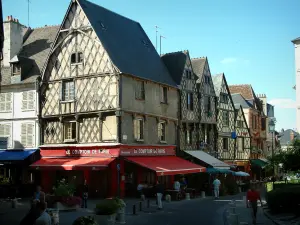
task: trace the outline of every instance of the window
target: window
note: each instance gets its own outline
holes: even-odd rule
[[[186,78],[187,79],[192,79],[192,71],[188,70],[185,70]]]
[[[228,151],[228,138],[223,138],[223,149],[224,151]]]
[[[0,124],[0,137],[3,137],[7,138],[7,147],[12,147],[11,142],[11,124],[5,123],[7,124]]]
[[[12,63],[12,74],[15,75],[19,75],[21,72],[21,68],[19,64],[18,63],[14,63],[13,65]]]
[[[83,53],[81,52],[76,52],[78,53],[73,53],[71,56],[71,64],[83,63]]]
[[[145,92],[144,81],[136,81],[135,97],[136,99],[143,100],[145,99]]]
[[[167,101],[167,87],[160,87],[160,99],[161,103],[165,103],[166,105]]]
[[[193,105],[194,101],[193,97],[193,93],[187,93],[187,109],[189,110],[193,110]]]
[[[22,93],[22,110],[34,110],[35,108],[35,91],[26,91]]]
[[[206,113],[210,112],[211,110],[211,106],[210,97],[209,96],[205,96],[204,99],[204,109]]]
[[[210,77],[208,75],[204,75],[204,81],[207,85],[208,84],[210,83]]]
[[[10,112],[12,109],[12,93],[1,93],[0,96],[0,112]]]
[[[162,121],[163,122],[159,122],[158,127],[158,133],[159,139],[161,142],[165,142],[166,140],[166,122]]]
[[[266,130],[266,119],[265,118],[261,118],[261,127],[263,131]]]
[[[237,122],[237,127],[239,128],[243,128],[243,121],[239,120]]]
[[[220,96],[220,102],[223,103],[227,104],[228,102],[228,95],[223,93],[221,93]]]
[[[144,137],[144,120],[141,118],[137,118],[139,119],[135,119],[134,122],[134,134],[135,140],[139,141],[143,141]]]
[[[237,138],[237,149],[239,152],[243,152],[244,148],[244,138]]]
[[[32,123],[22,123],[21,126],[21,144],[25,147],[34,147],[34,124]]]
[[[75,91],[74,82],[72,81],[66,81],[68,82],[63,82],[62,87],[62,101],[70,101],[74,100],[75,96]]]
[[[76,139],[76,122],[65,122],[64,125],[64,140],[67,141],[75,141]]]
[[[190,127],[188,127],[186,131],[186,144],[191,145],[192,143],[192,128]]]
[[[223,125],[228,126],[229,126],[229,111],[222,111],[222,115]]]

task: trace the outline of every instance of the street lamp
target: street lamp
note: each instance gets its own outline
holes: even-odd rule
[[[275,172],[274,157],[274,141],[275,125],[276,121],[275,118],[271,118],[269,124],[269,130],[272,134],[272,161],[273,177],[273,181],[274,183],[275,176]]]

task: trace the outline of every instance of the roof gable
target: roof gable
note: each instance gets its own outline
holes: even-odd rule
[[[103,45],[114,65],[123,73],[132,75],[140,78],[149,80],[167,85],[176,87],[176,83],[172,78],[150,40],[139,23],[113,12],[100,6],[85,0],[77,0],[82,9],[86,15],[99,39]]]
[[[237,105],[237,107],[241,106],[241,107],[246,109],[249,108],[250,108],[250,107],[249,103],[245,100],[241,94],[231,94],[232,99],[235,105]]]
[[[229,88],[231,94],[235,94],[238,93],[242,95],[246,100],[250,100],[255,98],[255,94],[253,90],[251,85],[245,84],[241,84],[243,85],[230,85]]]
[[[195,74],[198,76],[199,80],[200,83],[202,80],[203,75],[204,73],[204,69],[207,62],[207,58],[206,57],[203,57],[199,58],[192,58],[191,61],[192,66]]]

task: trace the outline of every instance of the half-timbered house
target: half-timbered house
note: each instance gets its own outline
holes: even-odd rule
[[[83,183],[84,178],[90,185],[90,194],[96,196],[103,196],[119,194],[124,195],[125,188],[135,193],[137,183],[144,182],[154,182],[157,175],[167,185],[172,184],[172,177],[164,176],[176,173],[187,173],[200,172],[202,168],[175,156],[176,133],[178,110],[178,93],[177,86],[145,32],[139,23],[85,0],[72,0],[63,21],[45,66],[41,86],[41,100],[42,140],[41,153],[43,158],[32,166],[43,169],[43,175],[44,187],[50,187],[53,180],[47,171],[52,168],[57,168],[56,178],[63,177],[70,179],[76,178],[74,182],[78,184]],[[157,156],[155,160],[148,156]],[[67,173],[63,170],[73,170]],[[158,168],[167,168],[163,170]]]
[[[198,99],[199,94],[197,84],[198,77],[194,74],[189,53],[188,51],[181,51],[179,52],[169,53],[162,56],[162,59],[179,88],[180,99],[179,112],[179,122],[178,133],[179,137],[178,139],[179,143],[178,143],[180,150],[194,150],[199,148],[200,129],[200,102]]]
[[[217,113],[216,108],[217,102],[217,98],[215,94],[214,86],[212,80],[208,60],[205,56],[201,58],[193,58],[191,61],[194,72],[198,77],[197,83],[200,94],[199,93],[200,107],[200,124],[201,129],[200,138],[200,148],[214,156],[217,156],[215,151],[216,147],[217,127],[216,128],[217,120]]]
[[[234,159],[235,145],[235,110],[224,73],[216,75],[215,74],[212,78],[215,90],[216,95],[218,98],[218,102],[217,107],[218,111],[217,115],[218,115],[217,125],[218,135],[218,143],[217,148],[220,159],[225,160],[230,160]]]

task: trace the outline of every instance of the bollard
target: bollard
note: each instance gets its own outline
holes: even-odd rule
[[[133,215],[136,215],[136,205],[134,203],[133,208]]]
[[[12,199],[11,202],[12,204],[12,208],[17,208],[17,199],[15,198],[16,199]]]
[[[117,223],[120,224],[125,224],[126,223],[125,220],[125,207],[121,207],[123,208],[119,209],[118,213],[117,217],[118,215],[118,219]]]
[[[147,203],[147,208],[150,208],[150,200],[148,198]]]
[[[201,191],[201,198],[205,198],[205,191]]]
[[[190,200],[190,193],[186,193],[185,195],[185,199],[188,200]]]
[[[141,196],[141,200],[144,201],[145,201],[145,195],[142,194]]]
[[[165,197],[166,202],[171,202],[171,197],[168,193]]]
[[[140,200],[139,205],[139,211],[142,211],[142,202]]]

